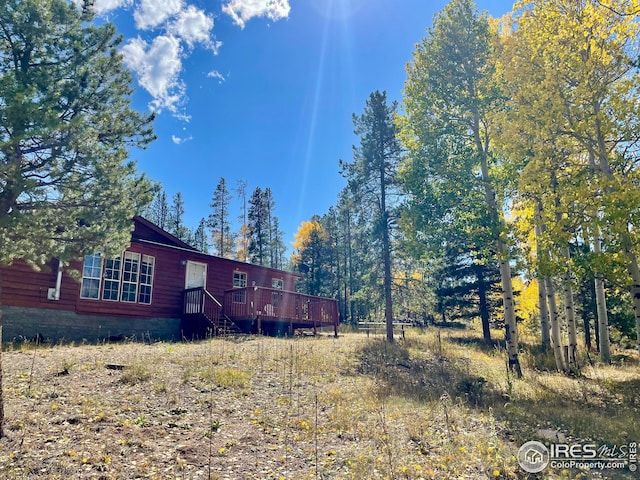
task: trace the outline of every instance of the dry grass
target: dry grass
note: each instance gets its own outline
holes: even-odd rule
[[[531,353],[523,353],[524,380],[509,377],[504,366],[504,354],[499,347],[485,347],[465,332],[413,332],[393,345],[357,334],[346,334],[337,339],[329,337],[285,339],[253,337],[237,341],[221,339],[181,344],[19,347],[4,353],[7,438],[0,440],[0,478],[7,479],[301,479],[429,479],[528,478],[514,460],[520,444],[549,431],[575,439],[592,439],[611,444],[640,439],[640,375],[637,366],[589,366],[578,379],[535,369],[541,360]],[[580,472],[556,472],[544,478],[579,478]],[[586,473],[581,478],[607,478]]]

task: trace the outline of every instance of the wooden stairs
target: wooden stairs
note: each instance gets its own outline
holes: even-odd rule
[[[204,288],[199,287],[185,290],[183,296],[182,334],[183,338],[190,339],[200,339],[215,336],[237,336],[244,333],[223,311],[222,304],[209,292]]]

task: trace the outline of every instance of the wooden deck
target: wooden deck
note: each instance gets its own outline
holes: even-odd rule
[[[183,336],[203,338],[211,334],[218,335],[228,333],[253,333],[275,335],[293,335],[299,329],[311,330],[315,333],[318,328],[332,327],[336,336],[339,320],[337,301],[333,299],[262,287],[250,287],[246,288],[237,288],[225,291],[221,302],[203,288],[188,289],[184,291],[183,322]]]
[[[299,293],[261,287],[248,287],[228,290],[224,292],[223,307],[224,313],[245,331],[249,325],[253,333],[282,334],[293,335],[297,329],[310,329],[315,332],[317,328],[326,327],[333,327],[336,336],[339,322],[338,307],[336,299],[305,295]]]

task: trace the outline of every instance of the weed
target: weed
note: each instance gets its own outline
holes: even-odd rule
[[[147,365],[141,362],[137,362],[125,367],[122,374],[121,381],[126,384],[131,385],[135,385],[148,380],[151,378],[151,373],[149,370]]]
[[[223,425],[221,421],[217,419],[211,422],[211,429],[210,427],[211,432],[215,433],[219,431],[222,427]]]
[[[314,338],[281,339],[253,337],[237,342],[211,338],[202,342],[140,346],[132,343],[39,349],[34,363],[32,345],[27,356],[19,351],[6,353],[7,438],[1,439],[0,478],[60,479],[65,478],[294,478],[304,480],[325,478],[414,480],[436,478],[525,478],[515,459],[518,446],[548,430],[576,442],[587,439],[608,444],[624,444],[639,437],[640,421],[638,417],[640,376],[635,367],[595,363],[574,379],[541,367],[545,357],[527,344],[522,344],[526,380],[511,377],[505,382],[504,350],[497,343],[487,344],[477,339],[477,332],[428,330],[408,333],[392,344],[355,333],[342,335],[340,339]],[[65,363],[77,365],[71,375],[51,376]],[[104,368],[107,364],[124,366],[120,371]],[[32,400],[24,397],[30,383]],[[203,443],[209,442],[209,463]],[[578,471],[563,476],[578,478]]]
[[[147,426],[148,422],[148,418],[147,417],[145,414],[141,414],[136,418],[135,423],[135,424],[142,427]]]
[[[247,386],[250,378],[249,373],[233,367],[214,367],[216,366],[206,368],[200,371],[200,379],[203,381],[210,382],[214,385],[221,388],[243,388]]]

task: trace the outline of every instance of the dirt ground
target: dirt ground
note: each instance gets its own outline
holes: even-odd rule
[[[411,399],[401,400],[379,395],[382,387],[372,376],[362,372],[359,353],[368,340],[365,336],[352,334],[336,339],[329,337],[293,339],[250,337],[240,340],[218,339],[197,343],[116,344],[71,346],[12,346],[4,354],[5,438],[0,440],[0,479],[16,479],[324,479],[515,478],[514,448],[503,433],[503,427],[492,419],[455,406],[448,397],[428,405]]]

